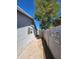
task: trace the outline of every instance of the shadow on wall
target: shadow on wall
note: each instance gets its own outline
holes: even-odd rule
[[[49,47],[48,47],[46,42],[44,38],[42,38],[42,42],[44,49],[46,59],[55,59],[50,50]]]
[[[43,34],[43,38],[45,39],[42,39],[46,41],[46,44],[44,44],[48,46],[50,50],[52,55],[53,55],[55,59],[61,59],[61,26],[57,26],[57,27],[52,28],[44,31]],[[46,49],[46,48],[45,47],[45,49]],[[47,49],[48,49],[48,48],[47,47]],[[49,54],[49,53],[48,52],[48,54]],[[50,59],[51,59],[51,58],[50,57]]]

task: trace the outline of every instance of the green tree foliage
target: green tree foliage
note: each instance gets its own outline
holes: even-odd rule
[[[52,23],[54,27],[55,26],[61,25],[61,17],[56,18],[55,21],[54,19]]]
[[[44,29],[49,28],[51,24],[50,21],[55,17],[57,17],[57,14],[60,8],[59,3],[58,5],[57,0],[35,0],[35,5],[36,9],[35,14],[35,18],[39,20],[41,23],[41,28]]]

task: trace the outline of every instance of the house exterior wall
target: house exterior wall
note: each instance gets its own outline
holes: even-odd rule
[[[19,28],[32,25],[32,21],[33,23],[32,19],[18,11],[17,12],[17,28]]]
[[[17,12],[17,55],[20,55],[23,50],[25,47],[26,45],[27,47],[27,44],[35,38],[34,32],[35,28],[34,27],[33,20],[26,15],[25,15],[22,13],[18,11]]]
[[[30,26],[27,26],[17,29],[17,53],[19,56],[25,47],[25,46],[29,45],[27,44],[29,43],[35,38],[33,30],[34,29]]]

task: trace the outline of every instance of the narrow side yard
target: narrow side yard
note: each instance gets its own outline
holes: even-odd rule
[[[36,38],[30,42],[24,49],[20,55],[18,55],[17,59],[46,59],[43,46],[42,44],[42,40],[40,39],[36,39]]]

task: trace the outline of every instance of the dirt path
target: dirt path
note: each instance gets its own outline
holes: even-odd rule
[[[44,49],[42,44],[42,40],[40,39],[35,39],[31,41],[28,45],[28,46],[25,47],[21,54],[17,56],[17,59],[47,59],[45,58]]]

